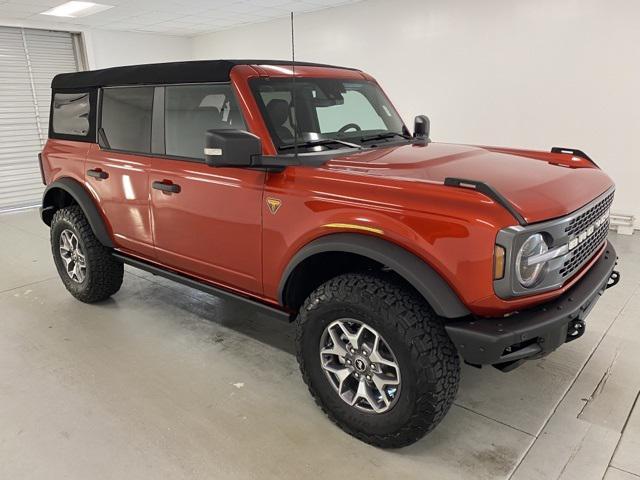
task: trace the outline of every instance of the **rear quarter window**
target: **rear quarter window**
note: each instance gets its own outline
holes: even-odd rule
[[[52,128],[54,133],[59,134],[85,137],[89,134],[90,126],[89,120],[90,114],[90,96],[87,91],[86,93],[55,93],[53,98],[52,107]]]

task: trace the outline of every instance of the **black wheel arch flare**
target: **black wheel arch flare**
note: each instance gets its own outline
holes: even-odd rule
[[[55,202],[55,192],[61,190],[67,193],[79,205],[83,212],[97,239],[106,247],[114,248],[115,246],[106,224],[95,203],[92,198],[80,182],[70,177],[63,177],[50,184],[45,190],[43,197],[42,206],[40,210],[42,220],[45,224],[50,225],[53,215],[57,209]]]
[[[457,318],[469,315],[469,311],[449,285],[433,268],[420,258],[396,244],[384,239],[364,234],[344,233],[335,233],[318,238],[300,249],[292,258],[283,273],[278,290],[278,299],[281,305],[285,305],[287,282],[297,266],[307,259],[317,254],[332,252],[343,252],[356,254],[368,258],[388,267],[403,278],[417,290],[427,301],[438,315],[447,318]]]

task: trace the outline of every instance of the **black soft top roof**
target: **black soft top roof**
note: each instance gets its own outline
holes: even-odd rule
[[[148,84],[188,83],[219,82],[229,81],[230,70],[237,65],[291,65],[292,61],[264,60],[205,60],[203,61],[191,61],[124,66],[83,72],[58,74],[54,77],[51,85],[53,89],[73,89],[94,87]],[[295,66],[316,66],[336,68],[345,68],[315,63],[295,62]]]

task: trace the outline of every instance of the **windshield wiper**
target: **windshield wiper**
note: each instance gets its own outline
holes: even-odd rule
[[[409,140],[413,137],[395,132],[386,132],[373,135],[361,137],[360,140],[362,143],[374,140],[381,140],[388,139],[396,137],[400,137]]]
[[[364,148],[361,145],[337,139],[329,138],[320,138],[318,139],[305,141],[297,144],[298,149],[299,148],[318,146],[324,146],[332,144],[339,144],[354,148],[361,150]],[[293,149],[297,146],[293,144],[280,147],[280,151],[281,150]]]

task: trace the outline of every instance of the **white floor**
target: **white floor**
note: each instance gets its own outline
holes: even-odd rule
[[[332,425],[314,404],[301,381],[293,354],[293,326],[261,317],[245,306],[223,301],[132,269],[127,272],[122,290],[107,303],[90,306],[78,302],[65,292],[52,263],[47,230],[32,211],[0,216],[0,469],[0,479],[69,479],[206,478],[244,479],[355,478],[369,479],[410,478],[451,479],[468,478],[559,479],[640,479],[640,357],[640,236],[612,236],[620,257],[621,284],[605,293],[589,318],[587,334],[542,360],[531,362],[511,373],[465,367],[460,394],[448,417],[431,435],[413,446],[397,451],[382,451],[356,441]]]

